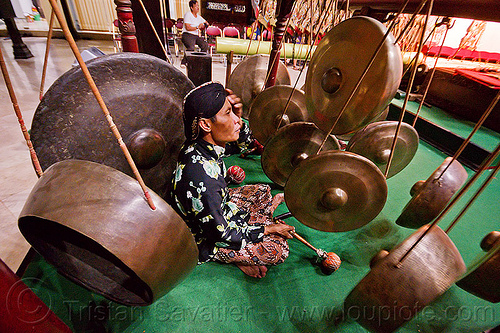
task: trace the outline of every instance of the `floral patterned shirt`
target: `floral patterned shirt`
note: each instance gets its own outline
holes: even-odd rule
[[[237,250],[241,249],[249,242],[261,242],[264,235],[264,226],[258,225],[251,225],[247,223],[250,216],[248,212],[239,209],[234,203],[230,202],[226,180],[226,169],[222,158],[224,148],[208,143],[202,139],[198,139],[193,142],[185,144],[181,150],[173,178],[172,197],[176,211],[183,217],[194,236],[199,249],[199,261],[202,262],[211,260],[219,248],[227,248]]]

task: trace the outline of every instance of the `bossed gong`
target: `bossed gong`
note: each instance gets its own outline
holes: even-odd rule
[[[281,186],[285,186],[286,181],[294,169],[302,161],[311,156],[316,155],[327,134],[317,128],[313,123],[303,122],[295,122],[279,129],[277,133],[270,139],[265,147],[261,157],[261,164],[264,172],[273,182]],[[330,135],[323,146],[322,151],[339,150],[340,148],[338,141],[335,137]]]
[[[255,138],[264,145],[275,134],[279,127],[285,126],[291,123],[298,122],[308,121],[308,114],[306,108],[306,100],[303,92],[290,86],[280,85],[276,85],[266,89],[255,97],[250,107],[249,118],[249,124]]]
[[[356,286],[347,297],[344,303],[345,314],[356,321],[371,332],[389,333],[395,331],[406,322],[410,320],[422,309],[447,290],[465,271],[465,265],[456,247],[444,231],[435,225],[408,254],[402,263],[398,265],[401,258],[429,226],[427,225],[422,227],[393,249],[388,254],[379,256],[370,271]]]
[[[398,125],[398,121],[382,121],[367,125],[364,129],[357,131],[355,135],[349,140],[346,150],[359,154],[368,158],[385,174],[394,138]],[[400,129],[396,143],[390,168],[387,178],[389,178],[401,171],[411,162],[418,148],[418,142],[419,138],[418,134],[414,128],[408,124],[403,122]]]
[[[493,303],[497,303],[500,302],[500,232],[496,231],[493,231],[486,236],[481,243],[481,248],[487,253],[469,267],[466,274],[456,283],[459,287],[481,298]]]
[[[165,199],[169,191],[171,178],[180,148],[185,139],[183,130],[182,111],[183,98],[194,86],[187,77],[164,60],[145,54],[127,52],[103,56],[87,62],[87,66],[124,141],[127,145],[146,185]],[[58,78],[45,94],[34,115],[31,131],[31,138],[41,164],[44,170],[54,163],[67,159],[80,159],[105,164],[132,176],[133,174],[115,137],[112,133],[103,113],[89,87],[80,67],[71,69]]]
[[[455,160],[449,165],[453,158],[448,157],[432,174],[426,181],[420,181],[414,184],[410,192],[412,196],[411,200],[409,201],[396,221],[397,224],[409,228],[418,228],[425,224],[432,222],[446,206],[453,196],[467,180],[467,172],[459,162]],[[446,169],[446,172],[442,172]]]
[[[371,17],[357,16],[346,20],[337,25],[322,38],[312,57],[306,78],[305,91],[307,102],[307,107],[314,123],[322,130],[329,132],[370,61],[386,32],[386,26]],[[360,129],[382,113],[394,96],[401,80],[403,63],[400,50],[393,36],[389,34],[374,61],[333,130],[333,134],[338,135],[345,134]]]
[[[83,160],[65,160],[54,164],[45,171],[32,190],[19,217],[19,227],[21,232],[34,249],[38,252],[62,274],[76,283],[119,303],[129,305],[149,305],[170,290],[197,265],[198,250],[191,232],[180,216],[161,198],[155,193],[150,191],[156,210],[151,209],[138,182],[121,172],[105,165]]]
[[[255,54],[247,57],[235,67],[231,74],[227,84],[227,88],[231,89],[235,94],[241,98],[243,106],[243,117],[248,119],[250,105],[256,96],[264,90],[267,74],[269,59],[269,55],[259,54]],[[290,77],[286,67],[280,60],[278,67],[276,78],[276,85],[290,85]]]
[[[285,201],[291,213],[302,223],[314,229],[324,231],[347,231],[356,229],[365,225],[375,218],[382,209],[387,199],[387,184],[384,176],[373,162],[362,156],[351,152],[335,151],[327,151],[308,158],[300,163],[292,172],[285,185]]]

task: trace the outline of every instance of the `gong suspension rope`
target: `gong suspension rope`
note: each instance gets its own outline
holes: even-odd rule
[[[394,154],[396,145],[401,126],[403,121],[406,108],[417,70],[418,58],[423,46],[424,37],[427,26],[432,9],[434,0],[430,0],[427,10],[425,21],[421,31],[420,38],[417,51],[415,58],[415,64],[413,67],[409,82],[408,83],[405,99],[402,107],[399,121],[396,129],[389,156],[388,161],[384,175],[387,179]]]
[[[292,90],[288,98],[283,111],[280,118],[277,126],[275,132],[276,133],[279,129],[283,120],[284,115],[285,115],[291,101],[292,96],[295,91],[301,75],[302,75],[306,63],[310,56],[312,52],[312,46],[310,46],[307,54],[298,76],[296,80]],[[323,23],[327,16],[327,14],[323,15],[320,23],[318,26],[318,31],[319,33],[319,28]],[[329,5],[328,10],[324,11],[324,13],[328,13],[333,3],[337,1],[337,0],[333,1],[330,1]],[[318,37],[318,32],[317,34],[316,32],[316,37],[314,43],[315,44]]]
[[[107,120],[111,130],[115,136],[137,180],[143,191],[147,201],[151,209],[155,210],[156,208],[145,184],[126,145],[123,140],[118,129],[114,123],[112,118],[102,97],[86,65],[70,32],[67,24],[56,2],[58,0],[49,0],[53,10],[62,28],[65,37],[76,58],[87,81],[90,87]]]
[[[165,46],[168,47],[167,42],[167,31],[165,21],[166,17],[165,8],[165,4],[164,0],[159,0],[160,10],[160,17],[162,22],[163,40],[163,45],[167,45]]]
[[[369,70],[373,64],[376,57],[382,48],[385,41],[394,27],[397,20],[393,20],[390,26],[387,30],[378,46],[377,47],[375,52],[371,58],[368,64],[361,75],[352,91],[347,100],[344,104],[340,112],[329,131],[326,135],[323,141],[319,147],[316,153],[317,155],[322,150],[325,144],[332,133],[334,129],[347,107],[349,103],[355,94],[361,83]],[[406,0],[399,11],[396,17],[400,15],[405,8],[409,1],[410,0]],[[425,3],[428,0],[424,0]]]
[[[155,35],[158,41],[161,46],[167,60],[170,64],[171,64],[170,60],[168,56],[168,53],[159,36],[148,13],[146,9],[142,0],[139,0],[139,2],[146,16]]]
[[[441,178],[441,177],[446,171],[452,162],[458,158],[458,157],[466,147],[470,141],[473,135],[477,132],[491,112],[492,112],[494,108],[498,102],[500,98],[500,89],[497,94],[490,104],[485,112],[482,116],[478,121],[472,131],[469,135],[463,142],[459,148],[455,153],[452,158],[452,159],[448,165],[444,168],[440,175],[437,179]]]
[[[47,36],[47,40],[45,54],[43,67],[40,86],[39,99],[42,100],[44,93],[44,87],[46,74],[48,59],[50,47],[50,45],[52,37],[54,20],[55,16],[53,11],[51,11],[51,14],[49,24],[49,28]]]
[[[0,49],[0,65],[1,69],[9,94],[13,107],[22,131],[24,137],[29,150],[32,162],[38,177],[42,176],[43,172],[38,159],[30,138],[30,134],[26,128],[18,103],[10,77],[6,66],[1,47]]]
[[[436,23],[430,33],[428,34],[423,43],[424,46],[430,38],[432,44],[432,40],[435,33],[436,28],[440,25],[445,24],[441,22],[437,23]],[[416,60],[416,57],[417,53],[415,53],[415,56],[413,56],[407,67],[404,71],[402,77],[404,77],[408,71],[412,68]],[[424,58],[425,60],[425,55]]]
[[[415,242],[404,254],[399,261],[395,266],[400,267],[405,259],[408,255],[425,236],[444,216],[454,205],[463,195],[470,187],[479,177],[483,171],[487,169],[490,164],[500,155],[500,143],[497,147],[490,155],[482,164],[480,168],[474,175],[453,198],[441,212],[432,223],[428,229],[423,232]],[[499,166],[497,166],[488,179],[479,190],[476,194],[471,200],[465,208],[465,210],[469,207],[472,202],[480,193],[492,179],[498,170]],[[458,220],[459,219],[455,219],[445,232],[447,233],[455,225]],[[465,211],[463,211],[458,215],[461,217]]]
[[[452,28],[454,23],[450,25],[450,21],[449,18],[443,18],[443,20],[438,24],[441,25],[446,25],[446,29],[444,34],[443,39],[435,59],[434,67],[432,69],[424,92],[418,107],[414,120],[411,127],[415,127],[416,122],[419,116],[420,112],[425,100],[431,84],[433,80],[435,72],[437,68],[437,64],[442,52],[442,49],[444,45],[448,31]],[[439,25],[437,24],[436,24],[435,28]]]

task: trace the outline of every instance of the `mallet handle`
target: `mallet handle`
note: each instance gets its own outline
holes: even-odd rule
[[[310,248],[316,252],[318,251],[317,249],[308,242],[301,236],[295,232],[291,232],[295,238]],[[288,218],[294,216],[289,212],[287,212],[274,217],[274,221],[278,221],[279,220]]]

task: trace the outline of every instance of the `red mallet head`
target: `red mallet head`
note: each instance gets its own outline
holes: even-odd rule
[[[332,252],[328,252],[330,253],[327,253],[327,257],[322,261],[322,265],[326,274],[330,274],[337,270],[340,266],[341,265],[341,261],[340,257],[336,254]]]
[[[239,184],[245,179],[245,173],[243,169],[240,167],[235,165],[230,167],[229,167],[227,171],[227,175],[229,179],[232,183]]]

